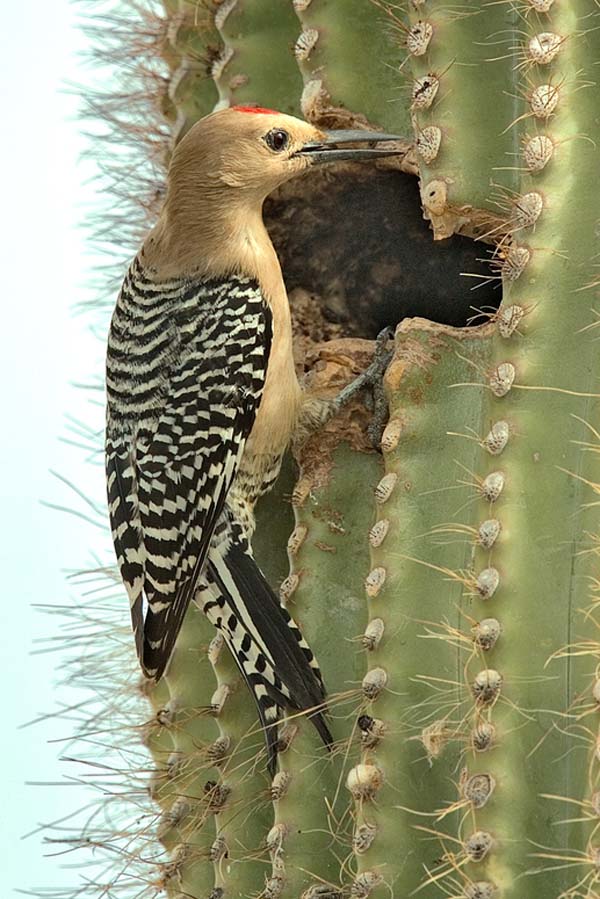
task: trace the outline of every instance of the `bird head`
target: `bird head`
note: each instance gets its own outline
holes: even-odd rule
[[[362,130],[324,131],[294,117],[258,107],[241,107],[237,106],[215,112],[198,121],[178,144],[171,162],[170,181],[184,181],[189,185],[201,181],[205,189],[226,187],[262,202],[267,195],[281,184],[315,166],[330,162],[370,159],[399,154],[399,149],[374,147],[380,142],[399,140],[399,136]],[[347,146],[357,143],[365,144],[359,148]]]

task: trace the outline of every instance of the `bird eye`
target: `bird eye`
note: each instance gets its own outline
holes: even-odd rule
[[[281,152],[287,148],[289,141],[289,135],[285,130],[279,129],[273,129],[266,134],[264,138],[265,141],[269,147],[276,152]]]

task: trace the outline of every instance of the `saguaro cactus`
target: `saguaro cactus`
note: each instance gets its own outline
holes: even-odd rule
[[[176,899],[385,897],[445,895],[454,899],[574,899],[600,896],[600,693],[598,480],[600,368],[596,346],[597,308],[600,11],[592,0],[523,0],[453,5],[427,0],[395,5],[364,0],[226,0],[203,5],[169,2],[150,30],[167,72],[149,83],[148,99],[164,111],[174,140],[215,105],[251,101],[303,115],[327,127],[362,123],[406,132],[409,151],[399,167],[419,178],[423,214],[431,225],[431,243],[417,250],[435,257],[435,243],[458,233],[477,240],[474,253],[488,257],[498,308],[483,308],[471,327],[449,327],[421,317],[398,321],[394,357],[384,380],[390,418],[377,454],[364,436],[369,411],[359,404],[294,453],[296,464],[261,508],[255,553],[302,625],[328,684],[335,749],[329,757],[302,718],[289,718],[281,732],[280,770],[270,784],[252,706],[230,658],[201,615],[191,608],[165,683],[150,693],[154,716],[143,732],[154,763],[150,794],[161,810],[157,825],[144,824],[144,846],[152,845],[160,873],[150,880]],[[326,320],[333,300],[292,296],[307,368],[319,389],[331,390],[369,362],[370,342],[340,339],[340,329]],[[379,265],[366,289],[376,306],[388,284]],[[292,225],[273,215],[270,223],[275,238]],[[411,227],[398,218],[398,241],[411,241]],[[353,335],[372,337],[360,321],[349,324]],[[327,268],[327,247],[310,271]]]

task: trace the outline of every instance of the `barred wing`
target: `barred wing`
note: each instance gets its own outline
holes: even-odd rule
[[[271,342],[271,316],[256,282],[241,278],[165,287],[162,296],[157,286],[134,269],[126,282],[111,326],[107,370],[109,402],[107,429],[107,472],[109,507],[113,536],[121,573],[129,594],[137,652],[145,674],[158,681],[167,666],[186,611],[203,568],[211,537],[235,474],[262,395]],[[137,393],[144,401],[132,404],[130,398]],[[150,328],[140,325],[140,318],[152,324]]]

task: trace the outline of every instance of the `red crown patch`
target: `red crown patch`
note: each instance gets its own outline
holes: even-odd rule
[[[270,109],[257,106],[233,106],[231,108],[237,111],[249,113],[277,115],[281,114],[278,111]]]

